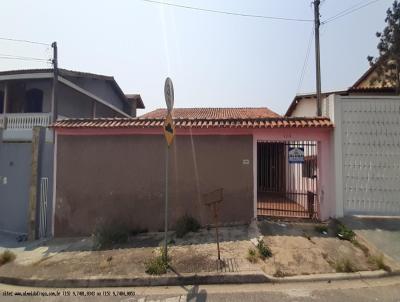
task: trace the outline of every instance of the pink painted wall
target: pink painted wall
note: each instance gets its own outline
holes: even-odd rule
[[[272,128],[267,129],[253,128],[216,128],[184,129],[178,128],[175,135],[220,135],[224,136],[239,135],[253,135],[253,216],[257,217],[257,140],[270,141],[302,141],[309,140],[318,142],[318,163],[320,174],[318,193],[320,204],[320,216],[322,220],[335,216],[335,212],[336,206],[335,201],[333,151],[332,138],[333,128]],[[110,129],[56,129],[58,135],[76,135],[81,136],[87,135],[91,136],[102,135],[159,135],[163,133],[161,128],[112,128]]]

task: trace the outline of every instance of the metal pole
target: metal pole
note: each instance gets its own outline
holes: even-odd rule
[[[216,203],[213,203],[214,215],[215,220],[216,236],[217,242],[218,256],[218,260],[220,263],[220,255],[219,238],[218,222],[218,218],[217,207]]]
[[[321,116],[322,115],[321,104],[321,81],[320,60],[320,44],[319,35],[320,19],[319,10],[320,0],[315,0],[314,3],[314,10],[315,32],[315,48],[316,70],[316,79],[317,101],[317,116]]]
[[[52,59],[53,67],[53,82],[52,97],[51,108],[52,118],[52,122],[55,122],[57,118],[57,94],[58,74],[58,53],[57,42],[53,42],[51,46],[52,46],[53,50],[53,61]]]
[[[169,146],[167,145],[166,151],[166,155],[165,174],[165,225],[164,244],[164,253],[163,258],[165,262],[168,262],[168,250],[167,252],[168,244],[167,240],[168,234],[168,187],[168,183],[169,155]]]

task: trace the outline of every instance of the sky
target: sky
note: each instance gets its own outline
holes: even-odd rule
[[[147,108],[138,114],[165,107],[164,92],[164,82],[167,75],[173,80],[175,95],[175,107],[267,107],[283,115],[296,94],[315,91],[314,39],[312,43],[302,82],[300,80],[313,27],[313,22],[281,21],[216,14],[174,7],[137,0],[87,0],[83,1],[73,0],[16,0],[2,2],[2,12],[0,20],[0,37],[38,41],[46,43],[57,41],[59,52],[59,67],[74,70],[114,76],[125,93],[140,93]],[[360,10],[321,26],[321,71],[323,91],[346,89],[354,83],[369,67],[366,56],[377,55],[376,46],[378,42],[375,33],[383,29],[386,12],[393,0],[380,0]],[[310,0],[160,0],[168,3],[241,13],[313,20],[313,8]],[[47,59],[51,58],[52,48],[45,46],[0,40],[0,55],[7,54]],[[370,2],[366,0],[322,0],[321,12],[322,21],[356,4]],[[51,67],[50,63],[5,59],[0,59],[0,70]]]

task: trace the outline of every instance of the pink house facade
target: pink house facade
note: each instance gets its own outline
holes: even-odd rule
[[[203,201],[204,194],[222,188],[224,193],[224,199],[220,206],[220,219],[223,224],[247,223],[260,216],[293,217],[323,220],[336,215],[332,144],[333,125],[328,118],[284,118],[265,108],[190,108],[192,109],[174,109],[175,139],[169,153],[170,167],[170,228],[181,215],[192,215],[203,225],[213,224],[210,210]],[[139,118],[131,119],[94,119],[60,120],[54,126],[56,135],[54,196],[53,200],[54,215],[53,235],[58,236],[87,235],[99,224],[120,222],[134,229],[138,227],[156,231],[162,228],[164,212],[166,142],[163,133],[164,110],[157,110]]]

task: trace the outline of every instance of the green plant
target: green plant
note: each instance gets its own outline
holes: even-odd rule
[[[391,268],[387,265],[385,264],[383,255],[381,254],[378,256],[369,256],[368,261],[369,263],[373,265],[378,269],[384,270],[390,272],[391,272]]]
[[[188,215],[183,216],[177,220],[175,227],[175,231],[177,238],[181,238],[190,232],[196,232],[200,229],[200,225],[198,221],[194,218]]]
[[[0,255],[0,266],[9,262],[11,262],[15,260],[16,259],[16,255],[12,252],[9,250],[4,250]]]
[[[321,234],[326,233],[328,233],[328,226],[326,225],[316,225],[314,229],[315,229],[315,231]]]
[[[346,259],[341,259],[335,263],[335,266],[336,272],[347,272],[345,273],[353,272],[357,271],[357,269],[355,265],[350,261],[352,260]]]
[[[263,260],[272,256],[272,253],[269,247],[265,244],[264,240],[260,240],[259,242],[258,240],[257,248],[259,256],[262,260]]]
[[[168,263],[171,259],[169,255],[166,260],[165,258],[164,260],[164,247],[160,247],[160,250],[158,254],[154,257],[145,263],[146,273],[152,275],[158,275],[165,274],[167,271],[168,267]]]
[[[93,235],[93,247],[98,250],[103,249],[110,248],[117,244],[122,244],[128,242],[129,236],[129,230],[122,225],[103,225],[98,227],[95,231]]]
[[[249,248],[248,250],[248,254],[246,258],[249,262],[254,263],[258,262],[258,258],[257,251],[253,248]]]
[[[348,227],[341,223],[339,223],[338,226],[338,230],[337,234],[339,238],[346,240],[351,241],[354,239],[355,235],[355,233],[350,229]]]
[[[168,266],[167,262],[165,262],[162,256],[163,255],[160,255],[156,257],[151,259],[147,262],[145,264],[145,268],[147,269],[144,271],[148,274],[153,275],[158,275],[165,274],[167,271]]]

